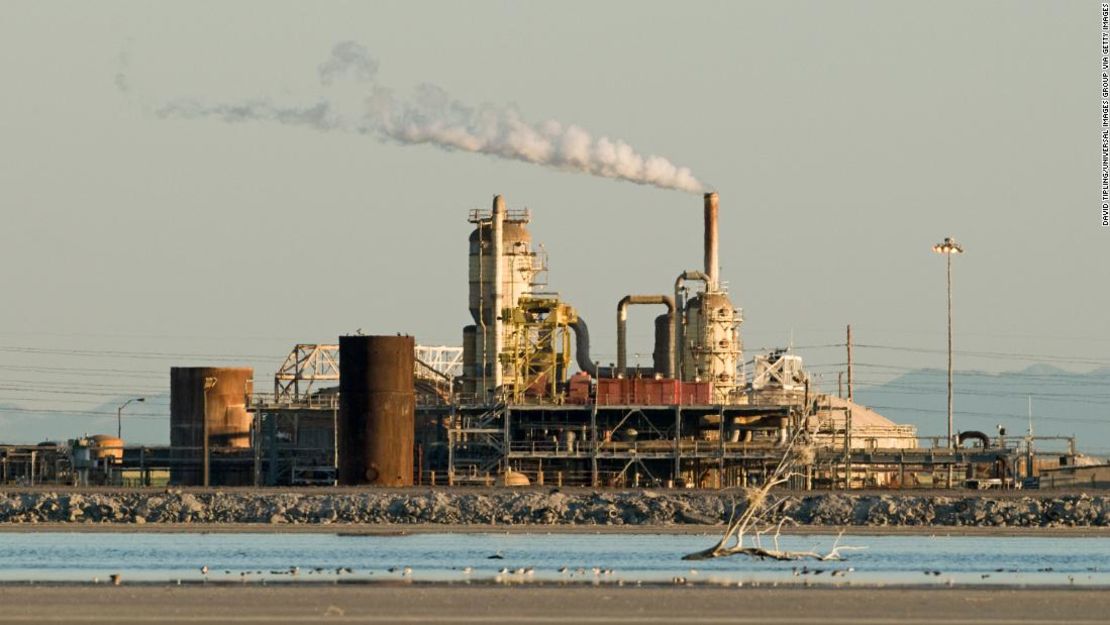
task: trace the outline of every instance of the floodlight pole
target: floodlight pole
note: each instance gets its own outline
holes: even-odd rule
[[[953,350],[952,313],[952,271],[951,255],[949,252],[946,257],[947,291],[947,434],[950,446],[954,448],[953,431]]]
[[[947,308],[947,432],[949,447],[954,459],[958,446],[954,434],[953,403],[953,347],[952,282],[952,253],[963,253],[962,247],[953,237],[948,237],[941,243],[933,246],[933,251],[946,255]],[[948,470],[947,487],[952,489],[953,483],[954,462],[949,464]]]

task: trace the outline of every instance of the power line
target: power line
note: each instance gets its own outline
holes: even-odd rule
[[[1062,421],[1105,424],[1110,424],[1110,419],[1105,419],[1074,417],[1065,417],[1049,415],[1035,415],[1034,420],[1039,421]],[[1028,419],[1028,414],[996,413],[957,410],[956,415],[978,417]],[[890,406],[868,405],[868,408],[879,410],[895,410],[935,414],[947,414],[947,410],[928,409],[904,406]]]
[[[0,390],[9,392],[24,393],[36,393],[50,395],[76,395],[106,397],[119,397],[126,394],[145,394],[138,390],[134,393],[95,391],[81,391],[75,390],[71,391],[55,389],[41,389],[6,386],[0,385]],[[153,395],[158,393],[145,393]]]
[[[1110,406],[1110,401],[1098,401],[1049,395],[1041,395],[1034,393],[1012,393],[1014,394],[967,391],[955,391],[956,396],[973,397],[990,397],[1019,399],[1023,400],[1028,396],[1045,401],[1055,403],[1070,403],[1097,406]],[[943,395],[944,389],[914,389],[910,386],[905,389],[892,393],[898,395],[917,395],[937,397]]]
[[[1110,366],[1110,360],[1086,358],[1069,355],[1065,356],[1041,354],[984,351],[954,350],[954,354],[965,356],[985,358],[1048,361]],[[916,353],[947,354],[946,350],[901,346],[897,346],[870,344],[858,344],[853,347]]]
[[[17,365],[0,365],[0,370],[35,372],[79,376],[88,376],[103,377],[113,374],[124,374],[130,377],[168,378],[169,372],[164,370],[158,372],[148,369],[119,369],[95,367],[52,367]]]
[[[1062,371],[1058,373],[1029,373],[1018,371],[1010,371],[997,373],[974,370],[957,370],[955,374],[957,378],[987,378],[1014,385],[1023,383],[1056,384],[1070,386],[1110,382],[1110,372],[1072,372]],[[852,366],[894,372],[915,372],[940,375],[944,373],[942,369],[926,367],[914,367],[884,364],[854,362]],[[812,364],[806,363],[806,370],[829,369],[836,371],[843,369],[847,363],[832,363]]]
[[[69,338],[97,338],[120,339],[176,339],[199,340],[240,341],[279,341],[304,342],[303,337],[243,335],[201,335],[129,333],[82,333],[60,332],[30,331],[0,331],[0,336],[45,336]]]
[[[111,350],[86,350],[42,348],[19,346],[0,346],[0,351],[18,353],[41,354],[88,357],[150,359],[201,359],[229,361],[234,360],[261,360],[280,359],[282,356],[266,355],[237,355],[192,353],[150,352]]]
[[[953,354],[971,357],[1022,360],[1036,360],[1110,366],[1110,360],[1069,355],[969,350],[954,350]],[[872,343],[854,343],[853,347],[914,353],[941,354],[947,354],[947,350],[899,345],[888,345]],[[846,348],[846,343],[831,343],[826,344],[803,346],[795,346],[795,350],[808,349],[821,349]],[[759,348],[764,351],[774,348]]]
[[[82,381],[76,382],[72,381],[32,380],[0,377],[0,384],[14,384],[49,387],[78,388],[117,389],[125,391],[129,391],[139,388],[155,388],[150,386],[150,382],[146,382],[147,386],[139,387],[135,384],[119,383],[101,383]],[[164,389],[168,387],[168,379],[167,384],[160,387]]]
[[[28,413],[55,414],[79,416],[104,416],[117,417],[117,412],[49,409],[25,408],[16,408],[0,407],[0,412],[7,413]],[[129,412],[125,414],[129,418],[135,417],[140,418],[146,418],[169,419],[169,414]]]

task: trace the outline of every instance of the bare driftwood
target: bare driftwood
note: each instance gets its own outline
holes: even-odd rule
[[[840,534],[829,552],[823,554],[815,551],[790,551],[779,549],[779,536],[785,523],[796,524],[792,518],[780,514],[779,522],[772,524],[770,520],[776,511],[780,509],[782,502],[773,500],[771,494],[772,489],[787,482],[795,473],[793,469],[798,463],[812,456],[812,450],[799,445],[805,428],[797,428],[788,442],[782,458],[764,484],[757,488],[744,488],[742,501],[733,500],[728,526],[719,542],[711,548],[684,556],[683,560],[703,560],[735,555],[745,555],[756,558],[783,561],[811,559],[820,561],[841,560],[843,551],[866,549],[866,547],[840,546]],[[773,530],[772,547],[767,548],[762,545],[762,536]],[[745,544],[745,537],[751,535],[751,545]]]

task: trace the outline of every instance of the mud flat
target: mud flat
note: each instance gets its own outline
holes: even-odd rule
[[[633,491],[441,490],[355,490],[298,492],[286,490],[126,490],[64,491],[0,490],[0,529],[61,525],[79,529],[104,526],[141,528],[145,531],[179,526],[300,528],[321,527],[334,532],[346,527],[412,528],[434,526],[444,529],[524,527],[554,531],[568,527],[633,529],[638,528],[710,528],[726,521],[732,497],[718,492]],[[1110,528],[1110,497],[1083,493],[1057,494],[1049,492],[1023,495],[882,494],[801,493],[785,495],[781,511],[806,529],[854,527],[896,531],[928,531],[932,528]]]
[[[717,587],[663,586],[645,587],[428,585],[315,585],[249,586],[237,585],[124,585],[118,586],[0,586],[0,623],[159,623],[236,622],[495,623],[797,623],[829,625],[868,623],[1066,623],[1070,625],[1110,622],[1110,593],[1100,589],[986,589]]]

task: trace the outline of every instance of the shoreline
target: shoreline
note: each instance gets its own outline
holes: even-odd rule
[[[803,591],[931,591],[944,592],[1000,590],[1004,591],[1103,592],[1110,590],[1110,585],[1080,585],[1033,583],[955,584],[854,582],[850,581],[808,583],[780,581],[746,581],[741,583],[716,581],[691,581],[687,579],[681,582],[653,581],[611,581],[565,580],[560,581],[532,580],[499,581],[492,579],[478,579],[462,581],[370,579],[322,580],[318,581],[298,580],[183,580],[167,581],[151,580],[123,581],[117,586],[106,579],[95,581],[56,580],[43,581],[27,580],[0,580],[0,590],[26,588],[52,589],[57,588],[198,588],[251,589],[316,589],[329,588],[458,589],[571,589],[586,588],[597,589],[692,590],[767,591],[776,592]]]
[[[361,536],[401,536],[419,534],[584,534],[691,535],[720,536],[725,529],[723,525],[688,524],[684,525],[549,525],[527,524],[507,525],[485,524],[373,524],[365,523],[295,524],[241,523],[170,523],[148,524],[120,523],[58,523],[0,523],[0,533],[225,533],[296,534],[335,534],[357,538]],[[981,536],[1004,537],[1110,537],[1110,527],[1000,527],[978,526],[796,526],[783,528],[782,535],[813,536],[835,536],[841,533],[852,536]]]

